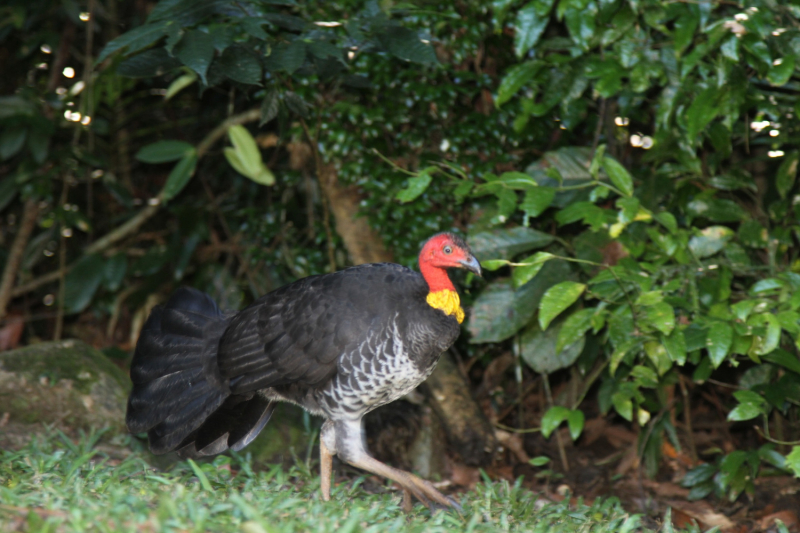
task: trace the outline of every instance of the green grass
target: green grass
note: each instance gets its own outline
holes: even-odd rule
[[[166,472],[156,470],[137,451],[119,459],[119,449],[98,443],[99,435],[85,436],[76,443],[57,432],[33,439],[29,445],[18,451],[0,451],[0,531],[187,531],[242,532],[246,533],[312,531],[317,532],[438,532],[442,531],[615,532],[650,531],[641,527],[641,517],[625,513],[615,499],[596,500],[593,506],[546,503],[536,504],[537,496],[519,486],[501,482],[479,484],[475,490],[459,496],[464,515],[445,511],[432,513],[418,504],[410,516],[401,512],[401,494],[395,490],[372,495],[360,487],[363,478],[335,485],[330,503],[320,500],[318,476],[301,465],[285,470],[279,465],[265,471],[252,471],[246,456],[218,457],[208,463],[179,462]]]

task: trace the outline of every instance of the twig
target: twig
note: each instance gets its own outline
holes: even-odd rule
[[[12,244],[0,284],[0,318],[3,318],[6,314],[8,304],[14,295],[13,288],[24,254],[29,238],[35,227],[39,211],[38,203],[36,199],[31,198],[25,201],[22,217],[17,233]]]
[[[565,472],[569,472],[569,465],[564,446],[559,431],[555,430],[555,435],[561,461]],[[549,407],[553,407],[553,400],[549,382],[549,378],[547,374],[543,374],[544,387]]]
[[[682,375],[679,375],[679,383],[684,402],[684,421],[686,428],[687,438],[687,442],[692,460],[694,465],[698,463],[698,457],[694,440],[691,411],[690,398],[685,382],[686,378]]]
[[[498,428],[510,432],[523,434],[526,433],[532,433],[541,432],[541,428],[527,428],[523,429],[511,427],[498,422],[494,422],[493,425]]]
[[[606,101],[605,98],[601,98],[598,113],[598,119],[595,131],[593,143],[592,148],[592,153],[596,152],[598,146],[603,124],[604,122]]]

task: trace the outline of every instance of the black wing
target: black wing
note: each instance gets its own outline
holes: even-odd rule
[[[369,331],[386,323],[398,312],[408,313],[424,302],[427,286],[419,274],[399,265],[381,263],[356,266],[336,273],[305,278],[266,295],[235,316],[220,341],[218,359],[221,376],[230,382],[231,392],[238,394],[289,384],[303,385],[312,388],[321,386],[336,375],[339,355],[354,351],[367,337]]]

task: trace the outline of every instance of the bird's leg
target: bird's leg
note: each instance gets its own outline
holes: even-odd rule
[[[409,490],[404,488],[403,491],[403,496],[402,507],[404,512],[409,513],[412,511],[413,505],[412,495]]]
[[[330,501],[332,470],[332,459],[335,452],[335,431],[332,423],[328,420],[326,420],[320,432],[320,457],[321,487],[322,497],[324,501]]]
[[[430,483],[412,474],[389,466],[375,459],[368,454],[364,446],[361,429],[361,421],[339,421],[335,422],[336,448],[339,458],[351,465],[394,481],[402,487],[405,493],[410,493],[428,507],[432,507],[431,502],[461,510],[460,506],[454,500],[443,495]],[[403,505],[404,509],[410,507],[410,497],[405,494],[406,500]]]

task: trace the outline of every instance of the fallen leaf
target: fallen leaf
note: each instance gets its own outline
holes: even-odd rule
[[[758,527],[762,530],[766,530],[772,528],[776,525],[776,521],[779,520],[791,531],[797,531],[800,526],[800,521],[796,512],[792,510],[784,510],[782,511],[774,512],[762,518],[758,523]]]
[[[734,527],[734,523],[726,516],[713,510],[710,504],[705,501],[700,501],[692,502],[677,500],[669,500],[664,503],[673,508],[673,510],[677,509],[686,515],[700,522],[701,529],[705,529],[713,527],[718,527],[723,530],[729,529]]]

